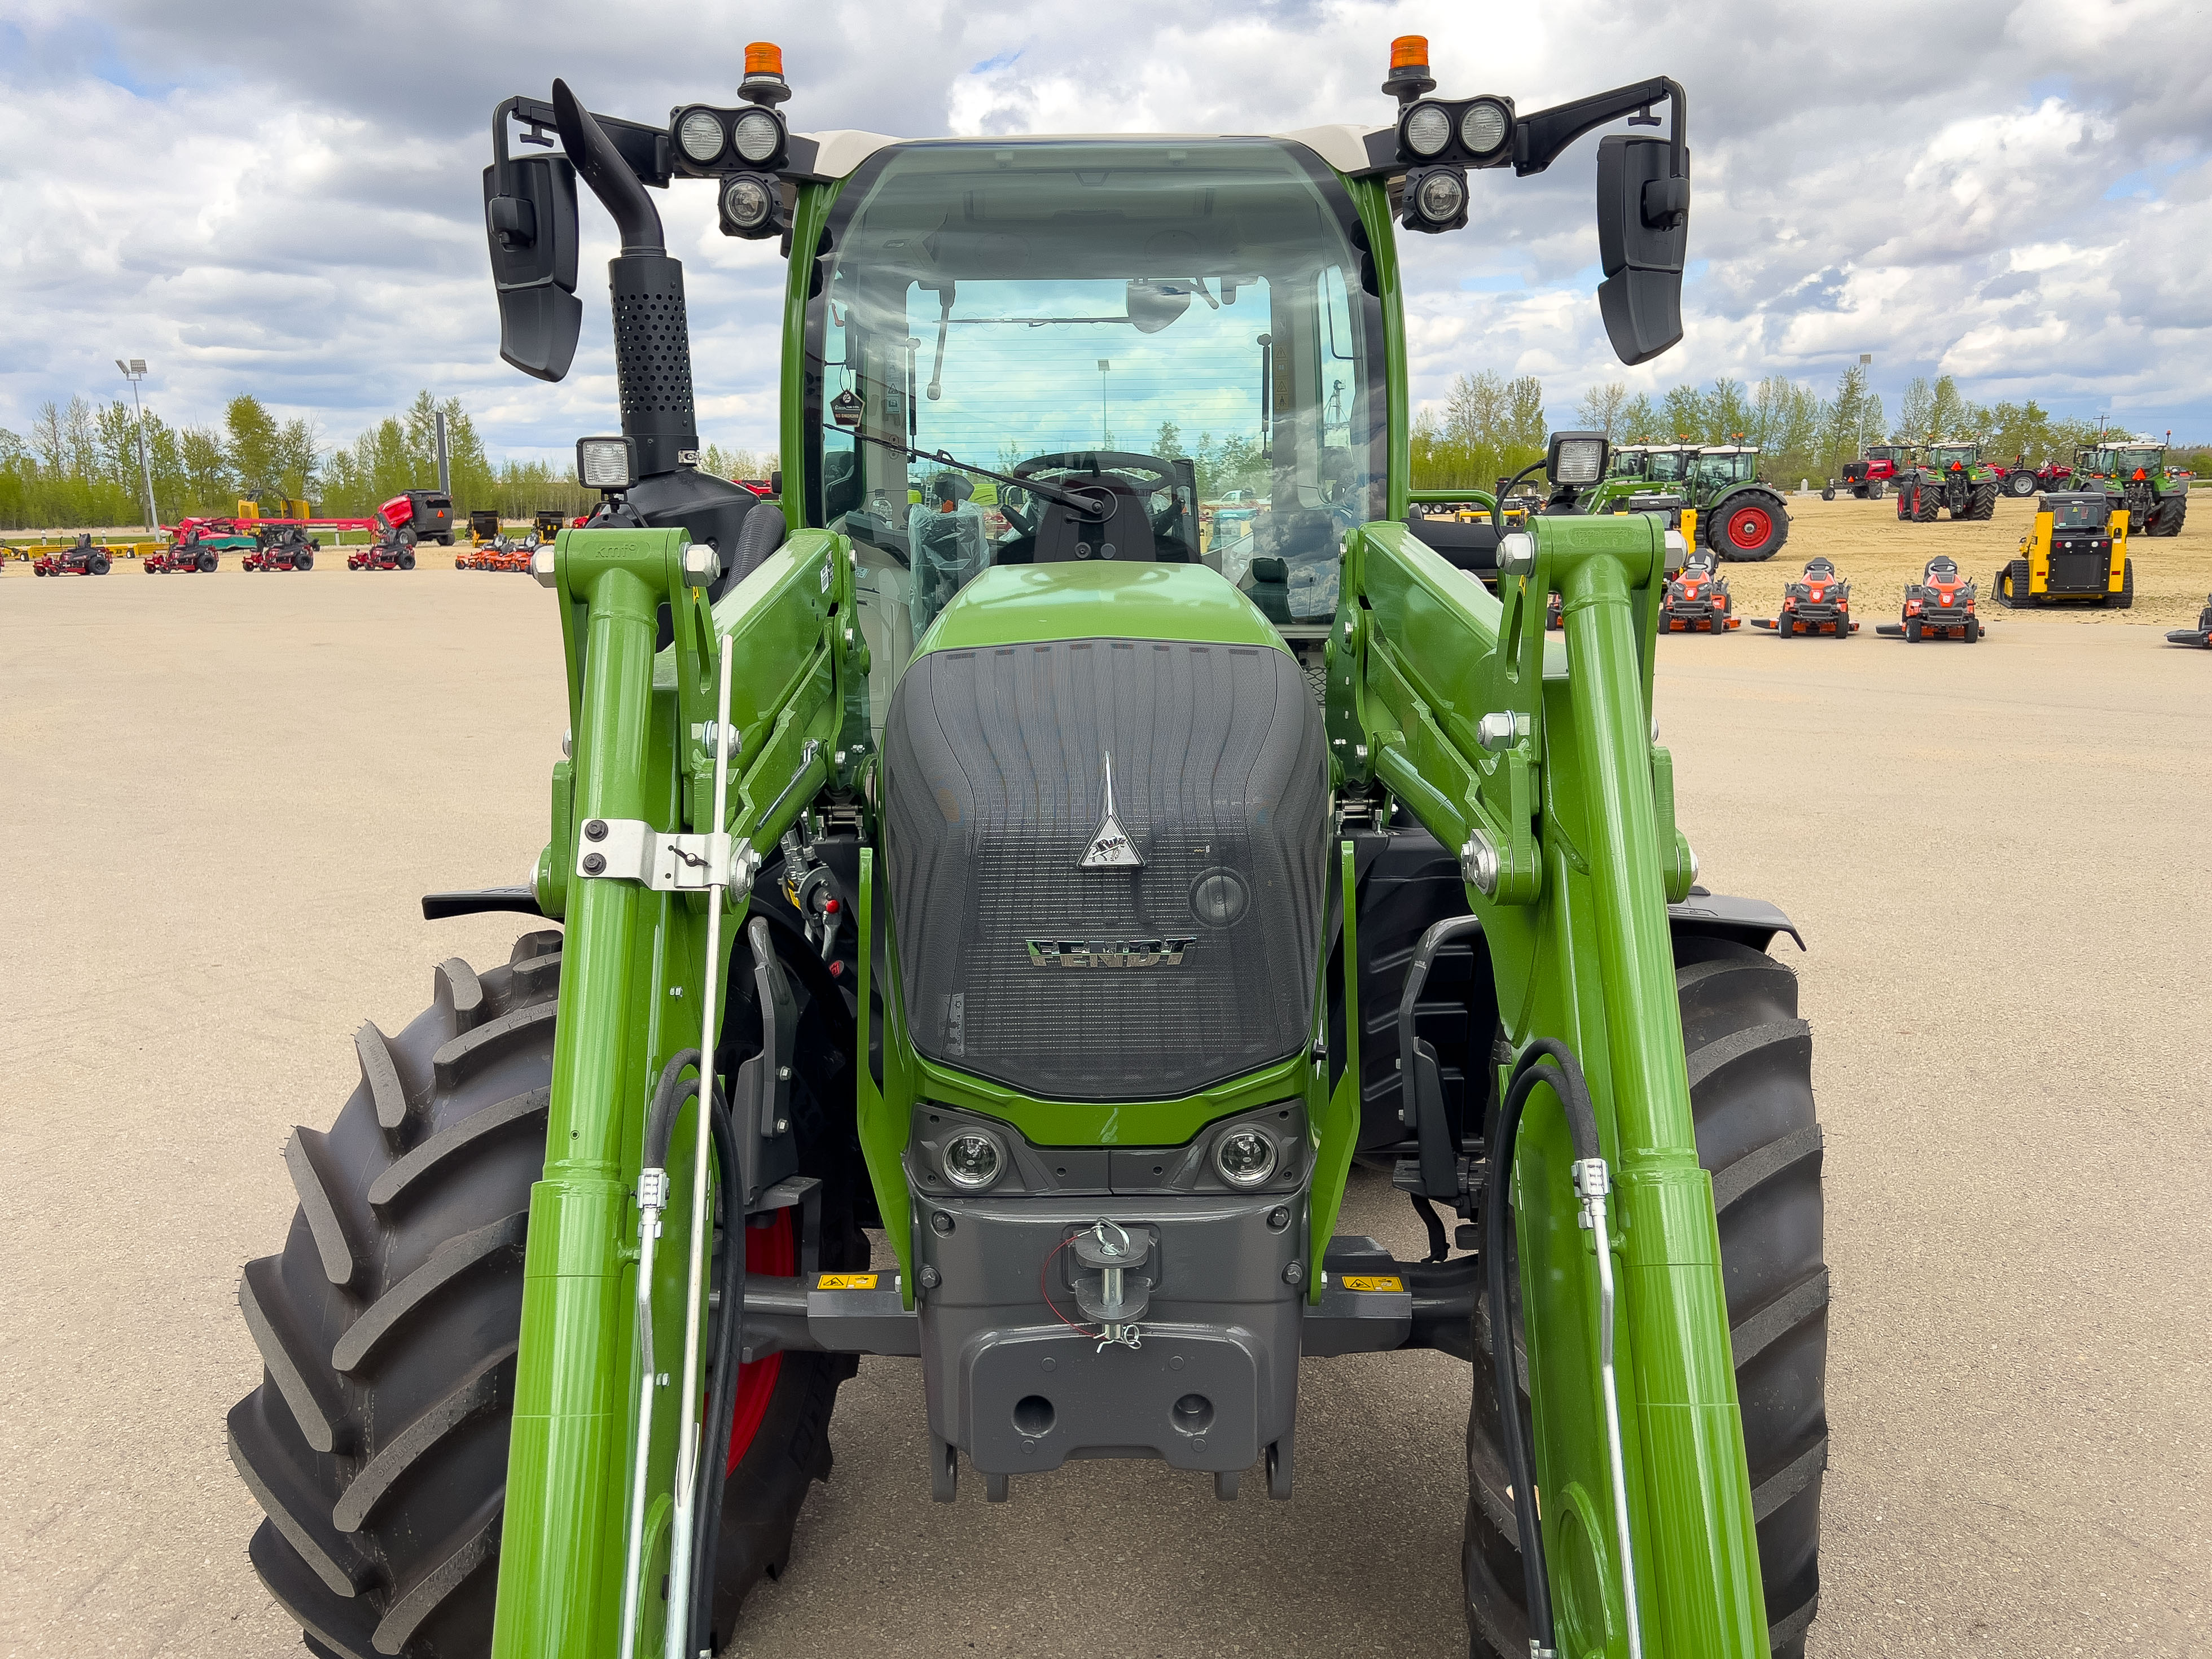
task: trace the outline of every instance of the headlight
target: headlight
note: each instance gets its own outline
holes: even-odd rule
[[[1598,483],[1603,465],[1606,445],[1600,440],[1571,440],[1559,444],[1557,462],[1553,475],[1554,483],[1580,486]]]
[[[1486,99],[1477,100],[1468,107],[1461,118],[1460,135],[1462,144],[1474,155],[1486,156],[1496,150],[1504,143],[1510,122],[1503,105]]]
[[[957,1134],[946,1144],[941,1158],[945,1175],[954,1185],[971,1190],[981,1190],[992,1185],[1000,1175],[1004,1159],[994,1139],[981,1130],[969,1130]]]
[[[782,127],[774,115],[764,110],[756,109],[741,114],[735,124],[733,137],[736,151],[746,161],[755,164],[763,163],[775,155],[782,141]]]
[[[577,468],[579,482],[586,488],[606,490],[625,489],[633,483],[633,457],[630,440],[624,436],[585,438],[577,442]]]
[[[712,162],[722,153],[726,139],[720,118],[708,109],[694,109],[679,118],[677,130],[678,142],[686,155],[695,162],[703,165]]]
[[[733,226],[747,232],[766,224],[775,204],[765,181],[746,174],[730,179],[724,189],[722,199],[723,213]]]
[[[1423,217],[1439,224],[1447,223],[1457,216],[1463,208],[1467,198],[1467,188],[1457,173],[1448,171],[1438,171],[1428,174],[1423,180],[1417,192],[1417,206]]]
[[[1215,1166],[1223,1179],[1234,1187],[1249,1188],[1263,1184],[1273,1176],[1278,1160],[1274,1141],[1261,1130],[1247,1127],[1231,1131],[1219,1140],[1214,1152]]]
[[[1406,147],[1410,153],[1425,160],[1440,154],[1451,140],[1453,128],[1450,116],[1442,106],[1431,103],[1418,104],[1405,118],[1402,131]]]

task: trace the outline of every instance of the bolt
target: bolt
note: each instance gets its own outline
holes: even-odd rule
[[[778,1080],[788,1080],[792,1075],[792,1069],[788,1066],[779,1066],[777,1072]]]
[[[933,1213],[931,1223],[933,1231],[941,1236],[951,1234],[955,1229],[955,1219],[951,1214],[942,1212]]]
[[[1494,895],[1498,883],[1500,866],[1496,848],[1483,833],[1477,830],[1461,850],[1463,878],[1486,895]]]
[[[1528,714],[1508,711],[1495,711],[1483,715],[1478,723],[1477,732],[1479,741],[1485,749],[1495,751],[1503,750],[1528,733],[1530,722]]]
[[[941,1276],[938,1268],[933,1265],[925,1265],[919,1271],[918,1282],[924,1289],[933,1289],[941,1283]]]
[[[775,1133],[783,1133],[788,1130],[789,1123],[787,1119],[780,1118],[775,1121]]]
[[[1302,1263],[1293,1261],[1286,1265],[1283,1270],[1282,1278],[1285,1283],[1295,1286],[1302,1283],[1304,1275]]]
[[[720,574],[720,563],[718,554],[712,546],[696,545],[685,548],[683,557],[683,569],[686,585],[695,586],[708,585]]]
[[[1042,1361],[1042,1369],[1048,1373],[1056,1370],[1056,1359],[1048,1357]]]
[[[582,868],[586,874],[594,876],[601,874],[605,870],[605,860],[602,854],[593,852],[586,854],[581,861]]]
[[[586,823],[583,832],[586,839],[595,842],[604,840],[608,833],[607,826],[605,822],[595,818]]]
[[[1170,1370],[1179,1370],[1182,1369],[1185,1362],[1182,1357],[1179,1355],[1170,1357],[1169,1364]]]
[[[1285,1229],[1290,1223],[1290,1212],[1286,1207],[1279,1206],[1270,1211],[1266,1217],[1266,1224],[1270,1231],[1279,1232]]]

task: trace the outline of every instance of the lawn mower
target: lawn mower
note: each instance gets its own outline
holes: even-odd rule
[[[2172,473],[2166,464],[2166,446],[2151,436],[2103,441],[2094,447],[2078,451],[2071,489],[2077,490],[2102,489],[2117,506],[2124,506],[2141,534],[2152,537],[2178,537],[2186,517],[2189,477]]]
[[[288,525],[264,533],[254,550],[245,556],[240,567],[249,572],[309,571],[319,546],[301,526]]]
[[[1145,1459],[1160,1502],[1296,1493],[1302,1358],[1431,1349],[1468,1368],[1465,1547],[1391,1570],[1457,1575],[1474,1655],[1799,1656],[1817,1605],[1827,1290],[1810,1043],[1773,905],[1700,888],[1650,697],[1668,532],[1655,515],[1579,511],[1607,461],[1602,433],[1554,433],[1534,465],[1549,494],[1492,549],[1495,593],[1415,531],[1398,237],[1458,232],[1475,181],[1541,173],[1598,127],[1597,159],[1599,309],[1617,355],[1644,363],[1676,343],[1691,190],[1683,89],[1656,77],[1547,109],[1494,94],[1438,98],[1419,38],[1391,50],[1395,119],[1271,135],[907,139],[789,128],[781,53],[754,45],[734,103],[682,103],[663,125],[593,114],[566,83],[499,105],[483,195],[507,362],[558,380],[579,341],[577,178],[616,220],[612,336],[623,428],[578,441],[578,477],[605,504],[532,560],[556,603],[567,682],[545,846],[525,884],[428,896],[426,916],[512,912],[526,929],[498,965],[444,962],[419,1018],[354,1036],[360,1079],[331,1127],[295,1129],[283,1155],[301,1206],[279,1251],[246,1264],[239,1295],[263,1373],[228,1419],[230,1451],[265,1516],[247,1553],[316,1654],[436,1659],[691,1659],[734,1639],[756,1582],[807,1574],[793,1532],[860,1354],[919,1370],[912,1483],[944,1502],[1020,1500],[1075,1458]],[[650,187],[711,187],[723,231],[788,251],[777,494],[701,473],[684,294]],[[1207,561],[1177,457],[1104,447],[1091,410],[1109,373],[1126,431],[1201,406],[1252,446],[1257,550],[1239,582]],[[1421,1261],[1339,1230],[1355,1161],[1431,1224]],[[1006,525],[978,543],[945,473],[994,489]],[[1105,1645],[1127,1595],[1109,1568],[1084,1589]],[[993,1551],[1019,1551],[1019,1522],[979,1516]]]
[[[72,575],[101,576],[109,574],[112,565],[111,550],[94,543],[89,532],[80,534],[74,544],[38,556],[32,560],[33,575],[40,577]]]
[[[1708,547],[1689,550],[1681,568],[1666,581],[1658,623],[1662,632],[1705,632],[1722,634],[1741,627],[1725,579],[1718,574],[1717,556]]]
[[[149,574],[211,574],[218,568],[220,553],[226,540],[244,539],[250,547],[250,538],[223,538],[195,532],[189,536],[180,536],[165,547],[146,555],[141,567]]]
[[[1832,560],[1818,556],[1805,564],[1800,580],[1786,585],[1778,616],[1774,618],[1753,618],[1753,626],[1788,638],[1795,634],[1825,635],[1847,639],[1857,626],[1850,617],[1850,583],[1840,578]]]
[[[1898,479],[1917,465],[1917,449],[1911,445],[1886,444],[1868,446],[1861,458],[1843,465],[1841,483],[1831,479],[1823,485],[1822,500],[1833,501],[1840,486],[1856,499],[1881,499]]]
[[[1930,446],[1926,463],[1903,474],[1899,480],[1897,516],[1901,521],[1929,523],[1936,521],[1940,509],[1948,508],[1953,520],[1992,519],[2002,482],[1996,471],[1981,462],[1979,445],[1968,441]]]
[[[1927,561],[1922,581],[1906,585],[1900,623],[1878,625],[1876,632],[1916,643],[1925,638],[1957,639],[1969,644],[1978,642],[1984,626],[1976,613],[1976,583],[1961,577],[1955,560],[1941,554]]]
[[[347,551],[346,568],[349,570],[413,570],[417,563],[414,541],[387,525],[372,543]]]
[[[2023,608],[2075,600],[2122,610],[2133,605],[2132,560],[2127,556],[2130,510],[2100,490],[2049,493],[2040,499],[2032,525],[2021,539],[2019,555],[1999,570],[1993,584],[1994,598],[2005,608]]]
[[[2201,611],[2195,628],[2171,630],[2165,635],[2169,643],[2212,649],[2212,594],[2209,594],[2206,605]]]

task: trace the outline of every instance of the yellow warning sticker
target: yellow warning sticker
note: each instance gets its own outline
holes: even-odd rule
[[[878,1276],[874,1273],[822,1274],[818,1279],[817,1288],[823,1291],[841,1290],[872,1290],[877,1288]]]
[[[1404,1286],[1401,1279],[1396,1276],[1376,1276],[1346,1275],[1340,1280],[1345,1289],[1355,1291],[1403,1291]]]

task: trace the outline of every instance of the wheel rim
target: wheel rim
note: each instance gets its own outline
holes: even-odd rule
[[[780,1377],[783,1353],[780,1351],[761,1359],[740,1364],[733,1403],[732,1438],[727,1451],[726,1473],[734,1474],[758,1432]],[[746,1228],[746,1271],[768,1276],[789,1277],[798,1271],[790,1210],[779,1210],[765,1226]]]
[[[1765,509],[1753,506],[1744,506],[1732,511],[1728,520],[1728,537],[1731,545],[1738,550],[1753,550],[1764,547],[1771,533],[1771,518]]]

